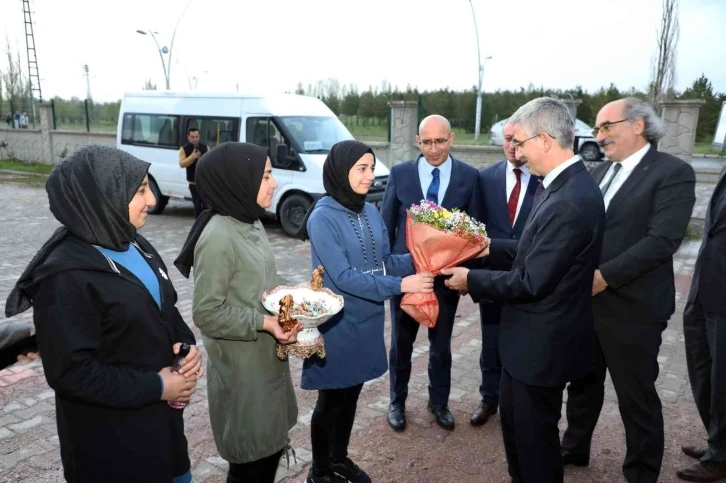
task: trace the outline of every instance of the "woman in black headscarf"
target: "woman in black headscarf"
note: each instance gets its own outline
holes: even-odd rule
[[[181,410],[171,408],[167,401],[189,401],[201,372],[201,355],[194,345],[196,340],[175,306],[176,296],[164,264],[156,250],[137,232],[145,223],[148,209],[156,203],[147,181],[148,164],[120,150],[91,144],[76,151],[52,170],[46,184],[51,212],[62,225],[36,254],[6,301],[6,315],[10,317],[33,307],[37,339],[48,384],[55,390],[57,426],[65,478],[70,482],[191,482],[190,466]],[[193,346],[179,374],[169,370],[182,342]]]
[[[373,205],[365,202],[368,191],[374,180],[375,157],[371,148],[357,141],[344,141],[334,145],[324,164],[323,179],[326,194],[311,210],[305,227],[311,242],[312,267],[324,266],[324,286],[344,297],[344,309],[319,327],[325,339],[326,358],[312,357],[304,360],[301,388],[318,391],[318,397],[311,423],[313,463],[306,481],[310,483],[352,482],[367,483],[372,480],[348,456],[348,447],[359,396],[364,383],[382,376],[388,370],[384,337],[384,302],[395,295],[408,292],[424,293],[433,291],[433,276],[427,273],[415,275],[410,255],[391,255],[389,245],[389,238],[381,215]]]
[[[207,208],[197,219],[175,264],[186,277],[194,266],[193,321],[201,331],[208,356],[208,389],[209,412],[216,445],[221,457],[230,463],[227,482],[272,483],[282,453],[289,443],[288,431],[297,423],[298,410],[288,362],[276,357],[276,344],[294,343],[301,325],[289,332],[283,332],[276,317],[267,313],[261,301],[263,293],[280,285],[271,247],[259,218],[271,203],[276,184],[265,150],[253,144],[228,142],[219,145],[199,159],[196,171],[197,190]]]

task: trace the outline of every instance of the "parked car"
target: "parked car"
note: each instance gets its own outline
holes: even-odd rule
[[[575,119],[575,135],[578,140],[578,147],[577,152],[584,161],[601,161],[604,157],[604,153],[591,134],[592,128],[581,120]],[[508,119],[504,119],[493,124],[490,130],[490,134],[489,145],[503,145],[503,127]]]

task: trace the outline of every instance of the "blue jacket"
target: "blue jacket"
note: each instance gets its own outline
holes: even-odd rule
[[[400,293],[401,277],[413,274],[414,270],[410,255],[391,255],[387,231],[379,213],[373,205],[366,203],[363,213],[359,215],[346,208],[329,196],[318,201],[308,221],[307,227],[311,243],[312,268],[322,265],[325,269],[324,286],[344,297],[344,309],[319,327],[325,339],[326,357],[321,359],[316,356],[304,360],[301,385],[302,389],[335,389],[351,387],[381,376],[387,371],[387,358],[384,340],[384,301]]]

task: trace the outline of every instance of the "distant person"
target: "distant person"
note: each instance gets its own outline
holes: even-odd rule
[[[201,143],[199,129],[195,127],[190,127],[187,132],[187,143],[180,148],[179,153],[179,163],[180,167],[185,168],[190,191],[194,207],[195,217],[198,217],[202,211],[206,208],[200,196],[196,187],[195,181],[196,161],[209,150],[208,146]]]
[[[28,127],[28,120],[29,118],[27,113],[25,112],[24,111],[21,115],[20,120],[20,127],[23,129],[27,129]]]
[[[6,122],[8,126],[8,127],[12,129],[14,127],[13,124],[13,116],[10,114],[8,114],[6,118]]]
[[[13,120],[15,129],[20,129],[21,115],[20,111],[16,111]]]

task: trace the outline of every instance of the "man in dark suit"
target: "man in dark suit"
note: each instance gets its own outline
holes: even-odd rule
[[[416,159],[392,167],[381,207],[381,212],[390,238],[391,250],[394,254],[407,253],[406,240],[406,210],[425,198],[449,209],[457,208],[467,212],[477,189],[478,170],[450,156],[449,152],[455,138],[448,121],[443,116],[431,115],[421,122],[416,140],[422,152]],[[428,408],[435,416],[437,423],[445,429],[453,430],[456,422],[448,407],[451,379],[451,335],[460,296],[458,292],[447,289],[442,278],[436,277],[434,287],[440,310],[435,327],[429,329],[429,401]],[[390,357],[390,384],[391,402],[388,415],[389,425],[397,432],[406,428],[405,406],[411,370],[411,359],[413,347],[420,324],[400,309],[401,295],[390,300],[392,327]]]
[[[479,208],[474,207],[472,215],[485,224],[488,235],[491,239],[519,240],[531,209],[534,195],[541,177],[531,175],[524,160],[517,160],[512,141],[514,129],[511,123],[506,123],[503,128],[503,148],[506,159],[480,171],[479,180],[479,197],[481,204]],[[482,300],[480,304],[480,319],[482,334],[482,348],[480,356],[480,366],[482,373],[482,382],[479,389],[482,400],[470,417],[470,423],[477,426],[485,424],[490,416],[497,413],[499,402],[499,388],[501,376],[501,363],[499,353],[499,328],[502,304],[489,300]]]
[[[726,306],[726,290],[723,285],[726,278],[726,167],[724,167],[708,206],[701,245],[684,314],[684,328],[686,355],[690,382],[696,405],[708,435],[708,446],[682,446],[683,453],[701,460],[686,468],[678,471],[678,476],[691,481],[712,482],[726,477],[726,400],[723,396],[726,392]]]
[[[520,240],[492,240],[491,245],[483,254],[489,254],[490,270],[457,267],[443,272],[452,275],[445,285],[457,290],[467,290],[474,299],[489,298],[503,303],[500,331],[500,353],[503,366],[500,394],[501,420],[504,443],[512,482],[563,482],[563,467],[560,455],[558,423],[560,416],[563,390],[567,381],[583,376],[593,367],[595,340],[592,316],[590,286],[601,247],[604,224],[604,210],[602,196],[583,163],[573,152],[574,122],[566,106],[556,99],[540,98],[523,105],[509,120],[514,126],[514,143],[518,159],[525,159],[531,173],[544,176]]]
[[[564,464],[588,465],[591,440],[603,403],[606,368],[610,371],[626,433],[627,451],[622,472],[628,482],[657,482],[664,449],[663,419],[660,401],[654,385],[659,371],[657,359],[662,333],[675,309],[673,258],[685,234],[695,200],[695,174],[690,165],[671,155],[659,152],[654,146],[665,132],[651,105],[637,99],[627,98],[606,104],[598,114],[594,131],[609,160],[595,167],[591,174],[603,194],[606,210],[606,227],[602,251],[592,284],[593,307],[598,345],[595,371],[582,379],[573,381],[568,388],[567,417],[569,425],[562,441],[562,455]]]

